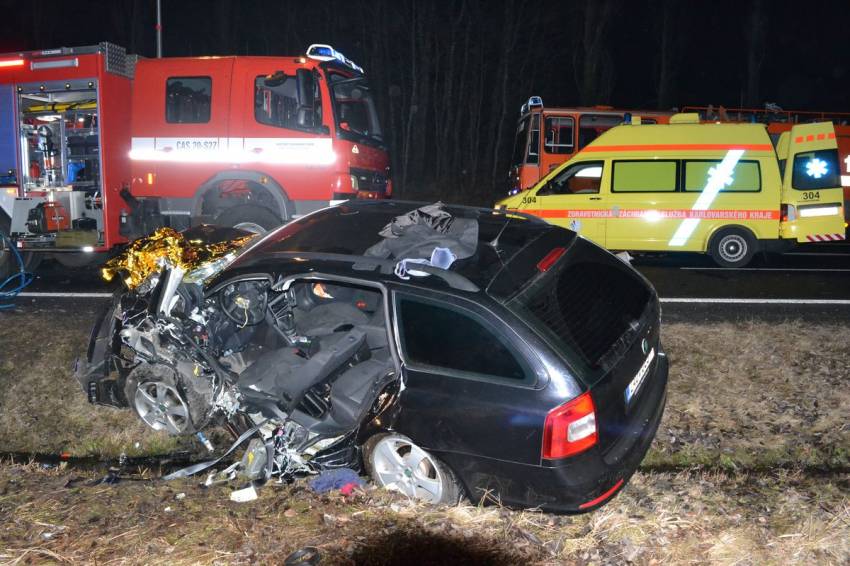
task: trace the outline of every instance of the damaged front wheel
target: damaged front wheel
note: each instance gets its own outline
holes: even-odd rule
[[[365,463],[367,470],[375,482],[389,490],[401,492],[411,498],[416,498],[435,504],[445,504],[454,505],[460,500],[461,487],[454,473],[444,464],[406,437],[398,434],[382,434],[371,437],[363,447]]]
[[[160,372],[146,372],[140,376],[135,372],[128,378],[125,390],[126,397],[137,414],[147,425],[156,430],[163,430],[173,435],[180,435],[193,432],[194,428],[188,405],[171,377]]]

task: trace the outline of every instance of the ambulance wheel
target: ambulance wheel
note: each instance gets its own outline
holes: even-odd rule
[[[217,225],[242,229],[252,233],[262,234],[281,225],[282,221],[279,217],[269,209],[265,207],[249,204],[245,204],[226,209],[215,218],[215,222]]]
[[[750,231],[740,228],[726,228],[719,231],[712,237],[709,248],[709,253],[714,261],[721,267],[736,268],[743,267],[750,263],[757,250],[757,242]]]

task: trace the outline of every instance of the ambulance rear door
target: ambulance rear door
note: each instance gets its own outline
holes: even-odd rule
[[[782,215],[780,229],[781,237],[802,242],[824,242],[845,240],[843,201],[843,191],[841,186],[840,169],[835,132],[831,123],[797,124],[788,132],[782,134],[777,145],[777,153],[780,160],[784,160],[781,200]]]

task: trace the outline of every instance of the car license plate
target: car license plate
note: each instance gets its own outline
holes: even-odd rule
[[[646,359],[637,373],[625,389],[625,400],[627,405],[628,405],[639,389],[644,381],[648,373],[652,362],[655,356],[655,351],[653,347],[648,354]]]

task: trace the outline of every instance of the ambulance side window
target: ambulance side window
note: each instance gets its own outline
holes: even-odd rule
[[[558,195],[589,194],[598,194],[600,190],[604,161],[589,161],[576,164],[568,168],[548,182],[545,186],[538,191],[537,196]]]
[[[611,192],[675,192],[677,188],[678,168],[678,162],[674,160],[647,160],[643,161],[635,160],[613,162]]]
[[[205,123],[210,122],[212,82],[211,77],[169,77],[166,82],[166,122],[171,123]]]
[[[741,160],[736,163],[725,183],[721,190],[723,192],[761,192],[761,179],[759,162],[754,160]],[[702,192],[721,164],[721,160],[684,160],[684,191],[689,192]]]

